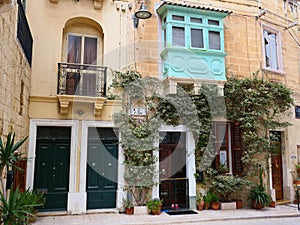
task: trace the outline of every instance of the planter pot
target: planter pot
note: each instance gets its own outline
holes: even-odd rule
[[[30,224],[36,222],[37,218],[37,215],[32,215],[34,216],[30,215],[28,218],[28,223]]]
[[[135,209],[131,208],[127,208],[125,209],[126,211],[127,216],[128,215],[132,215],[133,214],[133,210]]]
[[[134,214],[137,215],[147,215],[148,214],[148,210],[147,206],[134,206]]]
[[[256,209],[257,207],[254,199],[251,200],[251,205],[253,209]]]
[[[203,211],[204,206],[204,202],[203,204],[199,203],[197,205],[197,210],[201,211],[202,209]]]
[[[277,207],[276,206],[276,201],[271,201],[269,206],[273,208]]]
[[[159,209],[157,210],[153,210],[152,209],[151,214],[156,215],[160,215],[161,214],[161,210]]]
[[[221,205],[221,209],[224,210],[235,210],[236,208],[236,202],[221,202],[220,205]]]
[[[293,183],[297,185],[300,185],[300,180],[294,180]]]
[[[152,211],[149,211],[150,214],[155,215],[160,215],[161,213],[161,206],[160,204],[159,208],[151,210]]]
[[[220,203],[218,202],[212,202],[211,204],[211,208],[214,210],[219,210],[220,206]]]
[[[261,210],[263,208],[265,207],[259,202],[256,204],[255,200],[253,198],[251,201],[251,204],[254,209]]]
[[[259,201],[256,205],[256,209],[259,210],[260,210],[264,207],[263,206]]]
[[[243,204],[242,200],[236,200],[236,209],[242,209],[243,208]]]
[[[27,222],[30,223],[34,223],[35,221],[36,223],[38,210],[34,210],[36,211],[32,214],[34,215],[29,215],[28,220]]]
[[[299,176],[300,176],[300,168],[296,170]]]
[[[204,207],[206,210],[210,208],[210,203],[206,203],[205,202]]]

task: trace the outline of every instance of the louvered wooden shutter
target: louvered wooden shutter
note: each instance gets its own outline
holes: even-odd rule
[[[27,161],[25,160],[20,160],[15,165],[23,169],[21,170],[23,171],[15,170],[14,173],[14,181],[13,188],[16,189],[19,185],[19,188],[20,192],[24,192],[26,189],[26,173]]]
[[[233,123],[232,126],[232,145],[233,169],[233,174],[235,175],[239,175],[239,176],[243,174],[243,166],[242,159],[243,153],[242,138],[242,134],[241,130],[240,125],[239,123]]]

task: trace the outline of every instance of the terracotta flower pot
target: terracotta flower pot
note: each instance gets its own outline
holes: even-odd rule
[[[210,203],[206,203],[205,202],[204,207],[206,210],[210,208]]]
[[[243,205],[243,204],[242,200],[236,200],[236,209],[242,209]]]
[[[161,210],[153,210],[150,212],[154,215],[160,215],[161,214]]]
[[[126,211],[127,216],[128,215],[132,215],[133,213],[133,208],[127,208],[125,209]]]
[[[219,210],[220,206],[220,203],[218,202],[212,202],[211,204],[211,208],[215,210]]]
[[[263,206],[259,201],[256,205],[256,209],[259,210],[260,210],[264,207]]]
[[[277,207],[276,206],[276,201],[271,201],[269,206],[273,208]]]
[[[202,209],[203,211],[204,206],[204,202],[203,204],[199,203],[197,203],[197,210],[201,211]]]
[[[300,185],[300,180],[294,180],[293,183],[297,185]]]

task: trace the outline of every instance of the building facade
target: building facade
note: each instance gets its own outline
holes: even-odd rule
[[[257,70],[266,79],[282,83],[293,90],[296,105],[300,103],[299,94],[299,58],[298,5],[296,1],[270,0],[238,1],[234,0],[212,1],[160,1],[56,0],[46,0],[42,1],[26,0],[26,12],[33,38],[32,69],[29,109],[30,124],[26,186],[46,193],[48,199],[44,210],[67,211],[71,213],[83,213],[88,210],[117,209],[122,207],[122,198],[126,195],[124,191],[123,164],[124,158],[121,145],[117,144],[121,138],[113,119],[114,113],[120,111],[122,107],[121,101],[108,99],[108,90],[113,78],[111,70],[137,69],[142,75],[158,78],[164,86],[165,94],[176,93],[178,86],[197,91],[204,82],[218,85],[221,94],[227,78],[231,76],[248,77]],[[184,162],[178,173],[170,174],[171,179],[155,186],[152,191],[152,197],[164,198],[165,204],[171,207],[175,199],[181,199],[180,207],[195,208],[196,197],[195,159],[192,153],[195,147],[195,140],[189,128],[180,125],[176,127],[170,126],[162,126],[160,132],[165,134],[165,140],[156,144],[166,153],[157,156],[162,161],[174,152],[173,145],[180,142],[181,150],[178,156]],[[285,129],[273,131],[280,134],[281,153],[274,157],[272,166],[278,170],[271,170],[270,183],[273,199],[294,199],[294,189],[291,172],[299,159],[300,149],[297,134],[299,123],[293,108],[288,120],[294,125]],[[231,173],[236,173],[235,156],[233,152],[233,125],[224,118],[215,119],[215,133],[226,133],[225,138],[220,147],[223,157],[218,158],[219,162],[226,163]],[[132,15],[141,7],[144,3],[153,15],[148,19],[138,19]],[[178,161],[169,160],[166,167],[158,167],[161,173],[168,174],[168,168]],[[176,196],[173,191],[177,187],[181,197]],[[180,180],[184,180],[184,184],[174,184]],[[224,157],[229,159],[223,162]]]
[[[0,80],[0,87],[1,91],[0,98],[0,133],[4,140],[9,132],[15,132],[16,136],[18,140],[29,135],[29,99],[31,76],[31,63],[32,41],[31,33],[27,21],[22,5],[21,1],[0,1]],[[25,147],[21,150],[25,152]]]

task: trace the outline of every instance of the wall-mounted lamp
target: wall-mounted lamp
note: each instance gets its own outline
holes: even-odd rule
[[[256,17],[256,19],[257,19],[266,14],[267,10],[265,9],[261,9],[260,7],[260,11]]]
[[[152,13],[146,9],[146,6],[144,4],[144,0],[141,4],[140,9],[134,13],[133,18],[134,27],[136,28],[138,27],[139,19],[149,19],[152,15]]]

